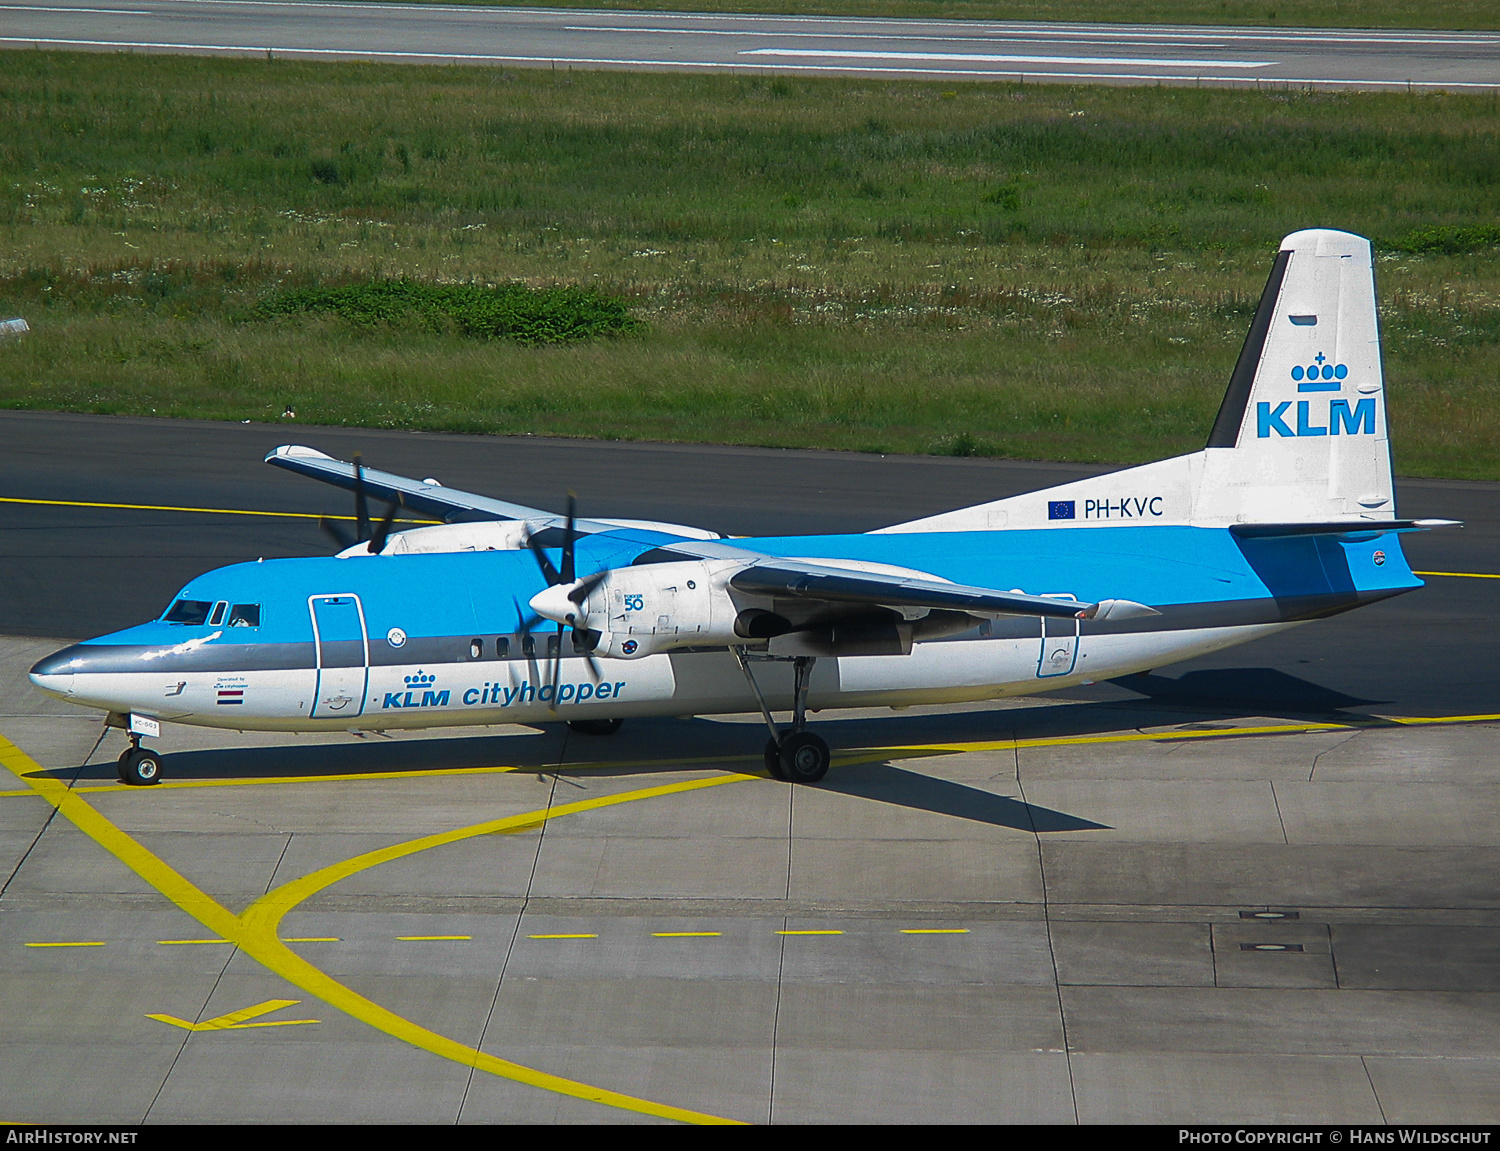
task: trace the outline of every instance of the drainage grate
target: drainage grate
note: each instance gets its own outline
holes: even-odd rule
[[[1267,921],[1288,921],[1300,919],[1300,913],[1296,911],[1278,911],[1265,910],[1261,911],[1242,911],[1238,913],[1240,918]]]
[[[1287,943],[1241,943],[1239,948],[1243,951],[1268,952],[1304,952],[1303,944]]]

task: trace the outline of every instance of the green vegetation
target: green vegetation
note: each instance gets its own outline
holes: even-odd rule
[[[640,324],[630,316],[625,300],[601,295],[596,289],[571,287],[532,288],[522,284],[429,284],[405,278],[371,280],[342,286],[289,289],[271,295],[257,306],[256,313],[262,317],[285,316],[324,311],[358,324],[418,325],[436,331],[450,330],[473,338],[507,338],[523,344],[552,344],[637,330]]]
[[[1500,113],[1492,96],[1036,86],[435,68],[14,52],[0,76],[0,313],[26,316],[34,332],[0,345],[0,405],[109,412],[305,422],[1132,462],[1202,446],[1280,236],[1304,226],[1339,226],[1376,238],[1397,465],[1407,474],[1500,478],[1500,322]],[[615,337],[554,343],[470,338],[465,301],[507,297],[515,284],[579,304]]]
[[[610,7],[622,9],[726,12],[992,20],[1309,27],[1405,28],[1489,30],[1500,28],[1500,11],[1492,0],[1434,0],[1419,5],[1411,0],[614,0]],[[598,9],[598,0],[478,0],[456,0],[481,6],[576,8]],[[414,0],[418,2],[449,3],[453,0]]]

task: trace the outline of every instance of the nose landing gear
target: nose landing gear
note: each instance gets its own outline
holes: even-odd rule
[[[785,782],[810,784],[818,782],[825,777],[831,762],[831,751],[823,738],[805,730],[807,693],[815,657],[794,657],[794,704],[792,728],[779,732],[740,647],[732,647],[733,651],[752,689],[772,735],[765,748],[764,757],[767,770],[772,777]]]
[[[162,771],[162,763],[160,755],[156,752],[140,745],[140,735],[130,732],[131,747],[121,754],[117,761],[117,775],[121,782],[133,786],[144,786],[153,785],[160,782]]]

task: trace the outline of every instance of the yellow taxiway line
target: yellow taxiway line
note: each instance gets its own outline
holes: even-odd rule
[[[1439,577],[1485,579],[1500,579],[1500,574],[1486,573],[1471,573],[1424,571],[1415,571],[1411,574],[1421,577]]]
[[[26,505],[153,511],[280,518],[328,519],[354,522],[358,517],[349,515],[330,515],[245,509],[233,509],[86,501],[8,497],[0,497],[0,503]],[[413,524],[440,524],[445,521],[426,519],[396,519],[394,523]]]
[[[281,919],[305,899],[338,881],[377,865],[436,847],[500,831],[513,824],[540,822],[589,810],[758,778],[739,774],[722,775],[600,797],[490,821],[397,844],[326,867],[270,891],[238,916],[212,898],[55,778],[43,773],[34,759],[0,735],[0,762],[82,831],[186,913],[301,990],[387,1034],[454,1062],[522,1083],[607,1106],[661,1118],[694,1123],[731,1123],[736,1121],[639,1098],[536,1070],[486,1053],[429,1030],[360,995],[290,950],[277,934]]]
[[[833,767],[846,767],[884,760],[980,751],[999,751],[1136,742],[1169,742],[1274,735],[1363,730],[1382,725],[1437,725],[1500,722],[1500,713],[1431,717],[1369,716],[1367,722],[1292,724],[1218,728],[1207,730],[1114,733],[1101,735],[1044,737],[1017,740],[963,741],[852,749],[834,752]],[[467,767],[301,776],[166,781],[148,789],[124,784],[78,786],[70,790],[75,794],[268,785],[315,784],[521,773],[525,774],[596,770],[622,771],[642,767],[667,768],[695,766],[713,767],[735,763],[757,763],[759,756],[690,757],[678,760],[602,761],[555,765]],[[544,819],[508,826],[497,833],[509,834],[539,828]],[[0,798],[35,797],[39,792],[30,789],[0,790]],[[53,773],[38,766],[21,778],[59,778]]]

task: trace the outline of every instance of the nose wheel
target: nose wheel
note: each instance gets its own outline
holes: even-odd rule
[[[162,771],[162,762],[159,754],[149,749],[136,745],[126,750],[117,760],[117,774],[121,782],[133,786],[149,786],[160,782]]]

